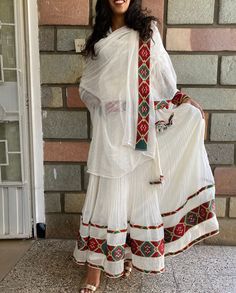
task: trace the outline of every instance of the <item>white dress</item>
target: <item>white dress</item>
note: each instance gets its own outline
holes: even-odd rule
[[[131,259],[134,268],[145,273],[160,273],[165,271],[165,257],[182,252],[197,242],[219,233],[219,227],[215,212],[215,181],[209,163],[204,143],[205,121],[197,108],[189,104],[184,103],[177,107],[169,101],[168,108],[155,109],[154,122],[165,120],[173,114],[173,124],[161,132],[154,128],[149,143],[155,145],[148,155],[124,144],[124,130],[122,126],[126,116],[126,101],[107,101],[103,103],[85,89],[81,87],[81,95],[90,112],[93,125],[93,134],[89,152],[88,163],[89,181],[85,201],[80,218],[79,228],[73,254],[74,261],[79,265],[87,265],[103,270],[108,277],[115,278],[122,276],[124,272],[124,260]],[[150,184],[150,180],[157,176],[157,169],[164,175],[164,181],[160,184]]]

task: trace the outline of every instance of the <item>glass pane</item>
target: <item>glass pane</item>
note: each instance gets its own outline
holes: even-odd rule
[[[8,142],[8,151],[20,151],[20,147],[19,128],[19,122],[17,121],[12,121],[14,122],[2,123],[0,125],[0,140],[6,139]]]
[[[2,26],[2,28],[0,30],[0,54],[2,55],[3,61],[3,67],[8,68],[16,68],[16,62],[15,43],[15,30],[14,26]]]
[[[0,0],[0,21],[4,23],[14,23],[14,7],[13,0]]]
[[[0,166],[1,164],[5,164],[7,163],[6,150],[6,143],[1,141],[0,142]]]
[[[1,169],[2,177],[2,181],[21,181],[21,167],[20,154],[9,154],[9,165],[7,166],[2,166]]]
[[[7,82],[15,82],[17,81],[17,77],[16,70],[4,70],[4,81]]]

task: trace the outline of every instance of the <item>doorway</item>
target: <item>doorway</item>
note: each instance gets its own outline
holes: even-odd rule
[[[34,192],[35,181],[32,175],[35,163],[32,158],[32,138],[31,124],[32,109],[29,108],[29,70],[27,46],[29,43],[29,37],[26,25],[27,9],[27,1],[21,0],[1,0],[0,3],[0,239],[25,238],[31,238],[33,235],[33,229],[36,224]]]

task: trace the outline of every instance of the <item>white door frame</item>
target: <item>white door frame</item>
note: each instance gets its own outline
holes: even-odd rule
[[[27,86],[29,114],[29,124],[30,150],[29,148],[31,161],[30,163],[31,179],[32,209],[34,233],[35,238],[37,238],[37,224],[45,224],[45,214],[44,191],[44,167],[43,144],[42,119],[41,112],[41,98],[40,75],[40,63],[39,42],[38,13],[37,0],[21,0],[24,8],[25,32],[26,47],[27,81]]]

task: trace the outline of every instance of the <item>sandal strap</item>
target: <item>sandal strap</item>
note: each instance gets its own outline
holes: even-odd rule
[[[86,284],[83,288],[89,289],[95,292],[97,288],[96,286],[90,284]]]
[[[130,272],[132,271],[132,267],[128,266],[126,266],[125,269],[126,270]]]

